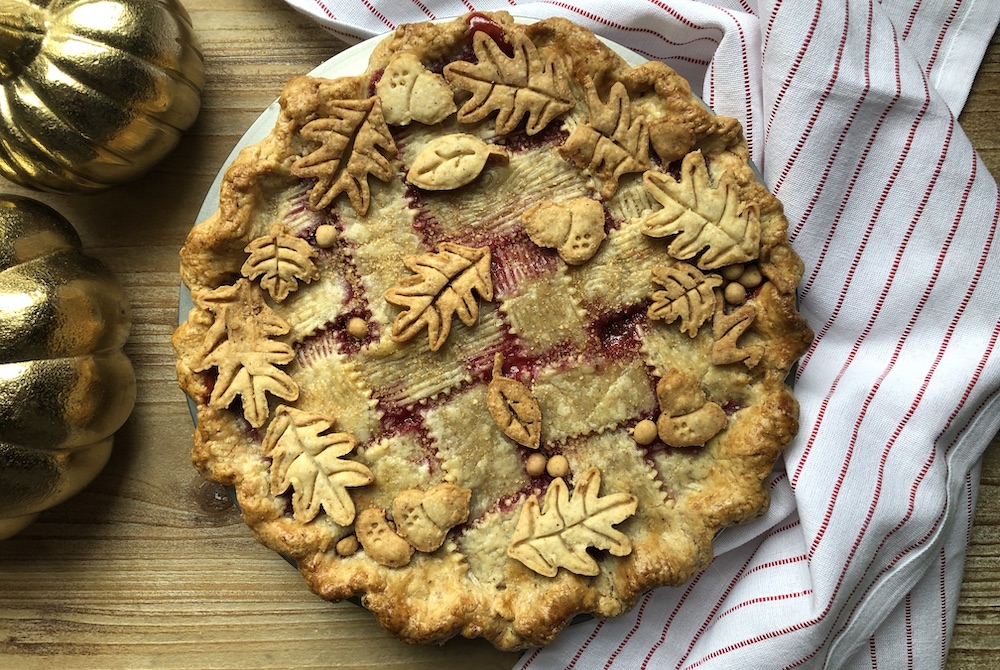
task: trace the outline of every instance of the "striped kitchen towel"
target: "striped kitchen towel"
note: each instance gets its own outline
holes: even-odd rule
[[[956,122],[987,44],[1000,20],[997,0],[816,0],[717,0],[711,4],[689,0],[556,0],[521,4],[511,0],[285,0],[343,38],[353,41],[391,30],[400,23],[457,15],[475,9],[504,9],[526,18],[565,16],[651,59],[663,60],[688,78],[717,112],[739,118],[766,183],[785,204],[791,241],[807,268],[799,292],[801,310],[817,334],[794,380],[801,405],[801,430],[770,481],[773,503],[764,518],[721,534],[712,566],[686,585],[649,592],[626,616],[571,626],[548,647],[525,654],[519,668],[867,668],[942,667],[948,651],[977,489],[979,459],[999,425],[1000,356],[995,353],[1000,326],[1000,241],[994,239],[1000,210],[997,187]]]

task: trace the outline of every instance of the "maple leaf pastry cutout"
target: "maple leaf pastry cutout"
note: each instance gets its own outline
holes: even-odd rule
[[[599,497],[601,474],[595,466],[583,473],[570,496],[569,489],[562,478],[553,479],[545,495],[544,504],[540,507],[536,495],[531,495],[525,502],[507,551],[508,555],[543,576],[555,577],[560,566],[579,575],[595,576],[601,572],[597,562],[586,550],[590,547],[605,550],[616,556],[625,556],[631,553],[631,543],[627,536],[613,527],[635,513],[637,506],[637,497],[626,493],[614,493]]]
[[[650,167],[649,155],[649,131],[643,116],[632,117],[631,104],[625,85],[617,81],[612,87],[606,103],[602,101],[592,80],[587,80],[587,96],[589,111],[589,119],[574,130],[559,151],[561,155],[579,168],[587,169],[602,181],[601,196],[609,200],[617,190],[620,177],[628,173],[642,172]]]
[[[404,278],[394,287],[385,292],[384,297],[388,302],[405,308],[394,321],[391,332],[393,340],[400,342],[410,340],[426,327],[431,350],[437,351],[448,338],[453,317],[457,316],[467,326],[473,326],[478,318],[480,306],[475,294],[488,301],[493,299],[493,286],[490,271],[491,256],[489,247],[473,248],[447,242],[439,245],[438,251],[404,258],[404,263],[414,274]]]
[[[268,234],[254,239],[246,246],[245,251],[250,254],[241,269],[241,273],[251,281],[260,277],[260,284],[276,301],[281,302],[293,291],[297,290],[299,281],[308,283],[318,278],[320,274],[313,261],[317,251],[306,241],[287,232],[280,222],[274,222],[271,227]]]
[[[273,495],[280,495],[292,488],[293,517],[298,521],[309,522],[316,518],[322,509],[337,525],[348,526],[354,522],[356,510],[347,488],[364,486],[375,481],[372,472],[363,464],[343,458],[355,449],[357,442],[349,433],[332,432],[333,423],[323,416],[282,405],[277,408],[263,440],[263,454],[272,458],[270,469],[270,490]]]
[[[666,249],[670,255],[679,260],[689,260],[701,253],[695,264],[702,270],[712,270],[728,265],[752,261],[758,257],[760,242],[760,225],[756,206],[741,205],[734,177],[725,171],[713,185],[701,151],[693,151],[685,156],[682,162],[679,181],[664,173],[650,170],[644,173],[643,181],[646,192],[663,207],[646,215],[640,220],[641,230],[647,236],[657,238],[674,237]]]
[[[216,409],[226,409],[239,395],[242,400],[244,418],[255,428],[263,426],[269,415],[268,394],[290,401],[298,398],[298,387],[294,380],[278,366],[288,364],[296,355],[289,345],[273,338],[286,334],[290,326],[268,307],[260,290],[249,280],[242,278],[234,284],[195,294],[194,303],[215,315],[191,368],[198,373],[216,367],[218,371],[208,405]]]
[[[498,135],[505,135],[516,129],[523,119],[527,117],[525,130],[528,135],[533,135],[544,129],[552,120],[575,107],[575,100],[569,85],[569,74],[563,61],[557,58],[543,58],[527,36],[515,32],[509,42],[514,52],[509,57],[495,41],[484,32],[478,31],[473,34],[473,49],[478,62],[455,61],[444,67],[444,75],[452,86],[472,92],[472,97],[464,103],[457,113],[459,123],[476,123],[496,112],[495,130]]]
[[[371,197],[368,176],[373,176],[384,182],[389,181],[395,172],[396,146],[384,119],[379,97],[373,96],[364,100],[340,100],[331,103],[331,115],[307,122],[300,130],[302,138],[319,146],[294,162],[291,168],[292,175],[301,178],[314,178],[318,181],[309,192],[310,207],[315,210],[326,208],[340,193],[346,193],[356,211],[363,216],[368,212]]]

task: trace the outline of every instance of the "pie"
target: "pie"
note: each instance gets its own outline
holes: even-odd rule
[[[294,561],[310,588],[327,600],[358,597],[388,630],[409,643],[482,636],[503,650],[548,643],[575,615],[616,616],[653,587],[682,584],[710,563],[715,532],[759,515],[769,502],[765,478],[796,431],[798,407],[785,378],[813,336],[794,303],[803,265],[788,243],[782,206],[756,179],[739,123],[708,111],[681,77],[660,62],[632,67],[589,31],[560,18],[524,24],[501,12],[401,27],[376,46],[365,74],[328,79],[298,76],[284,87],[277,122],[265,139],[243,150],[225,172],[217,212],[193,228],[181,252],[181,273],[194,305],[173,336],[180,385],[198,408],[192,459],[204,476],[233,488],[246,522],[263,544]]]

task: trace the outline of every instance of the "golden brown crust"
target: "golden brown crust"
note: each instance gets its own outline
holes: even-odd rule
[[[756,179],[738,123],[711,113],[669,67],[655,62],[632,69],[588,31],[560,18],[519,26],[504,12],[440,23],[402,26],[374,49],[367,74],[328,80],[299,76],[284,87],[277,124],[264,140],[244,150],[225,173],[218,212],[194,227],[182,251],[182,276],[196,304],[174,335],[179,384],[199,407],[192,459],[205,476],[234,487],[246,522],[263,543],[295,561],[312,590],[331,601],[358,596],[387,629],[409,643],[482,635],[504,650],[549,642],[577,613],[618,616],[651,587],[681,584],[710,563],[715,532],[767,509],[766,477],[797,429],[797,406],[784,378],[812,337],[794,303],[803,265],[789,245],[781,205]]]

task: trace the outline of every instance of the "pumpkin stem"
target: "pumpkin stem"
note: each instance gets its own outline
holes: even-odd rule
[[[43,12],[37,7],[22,0],[0,0],[0,79],[9,79],[21,73],[38,53],[45,35]]]

